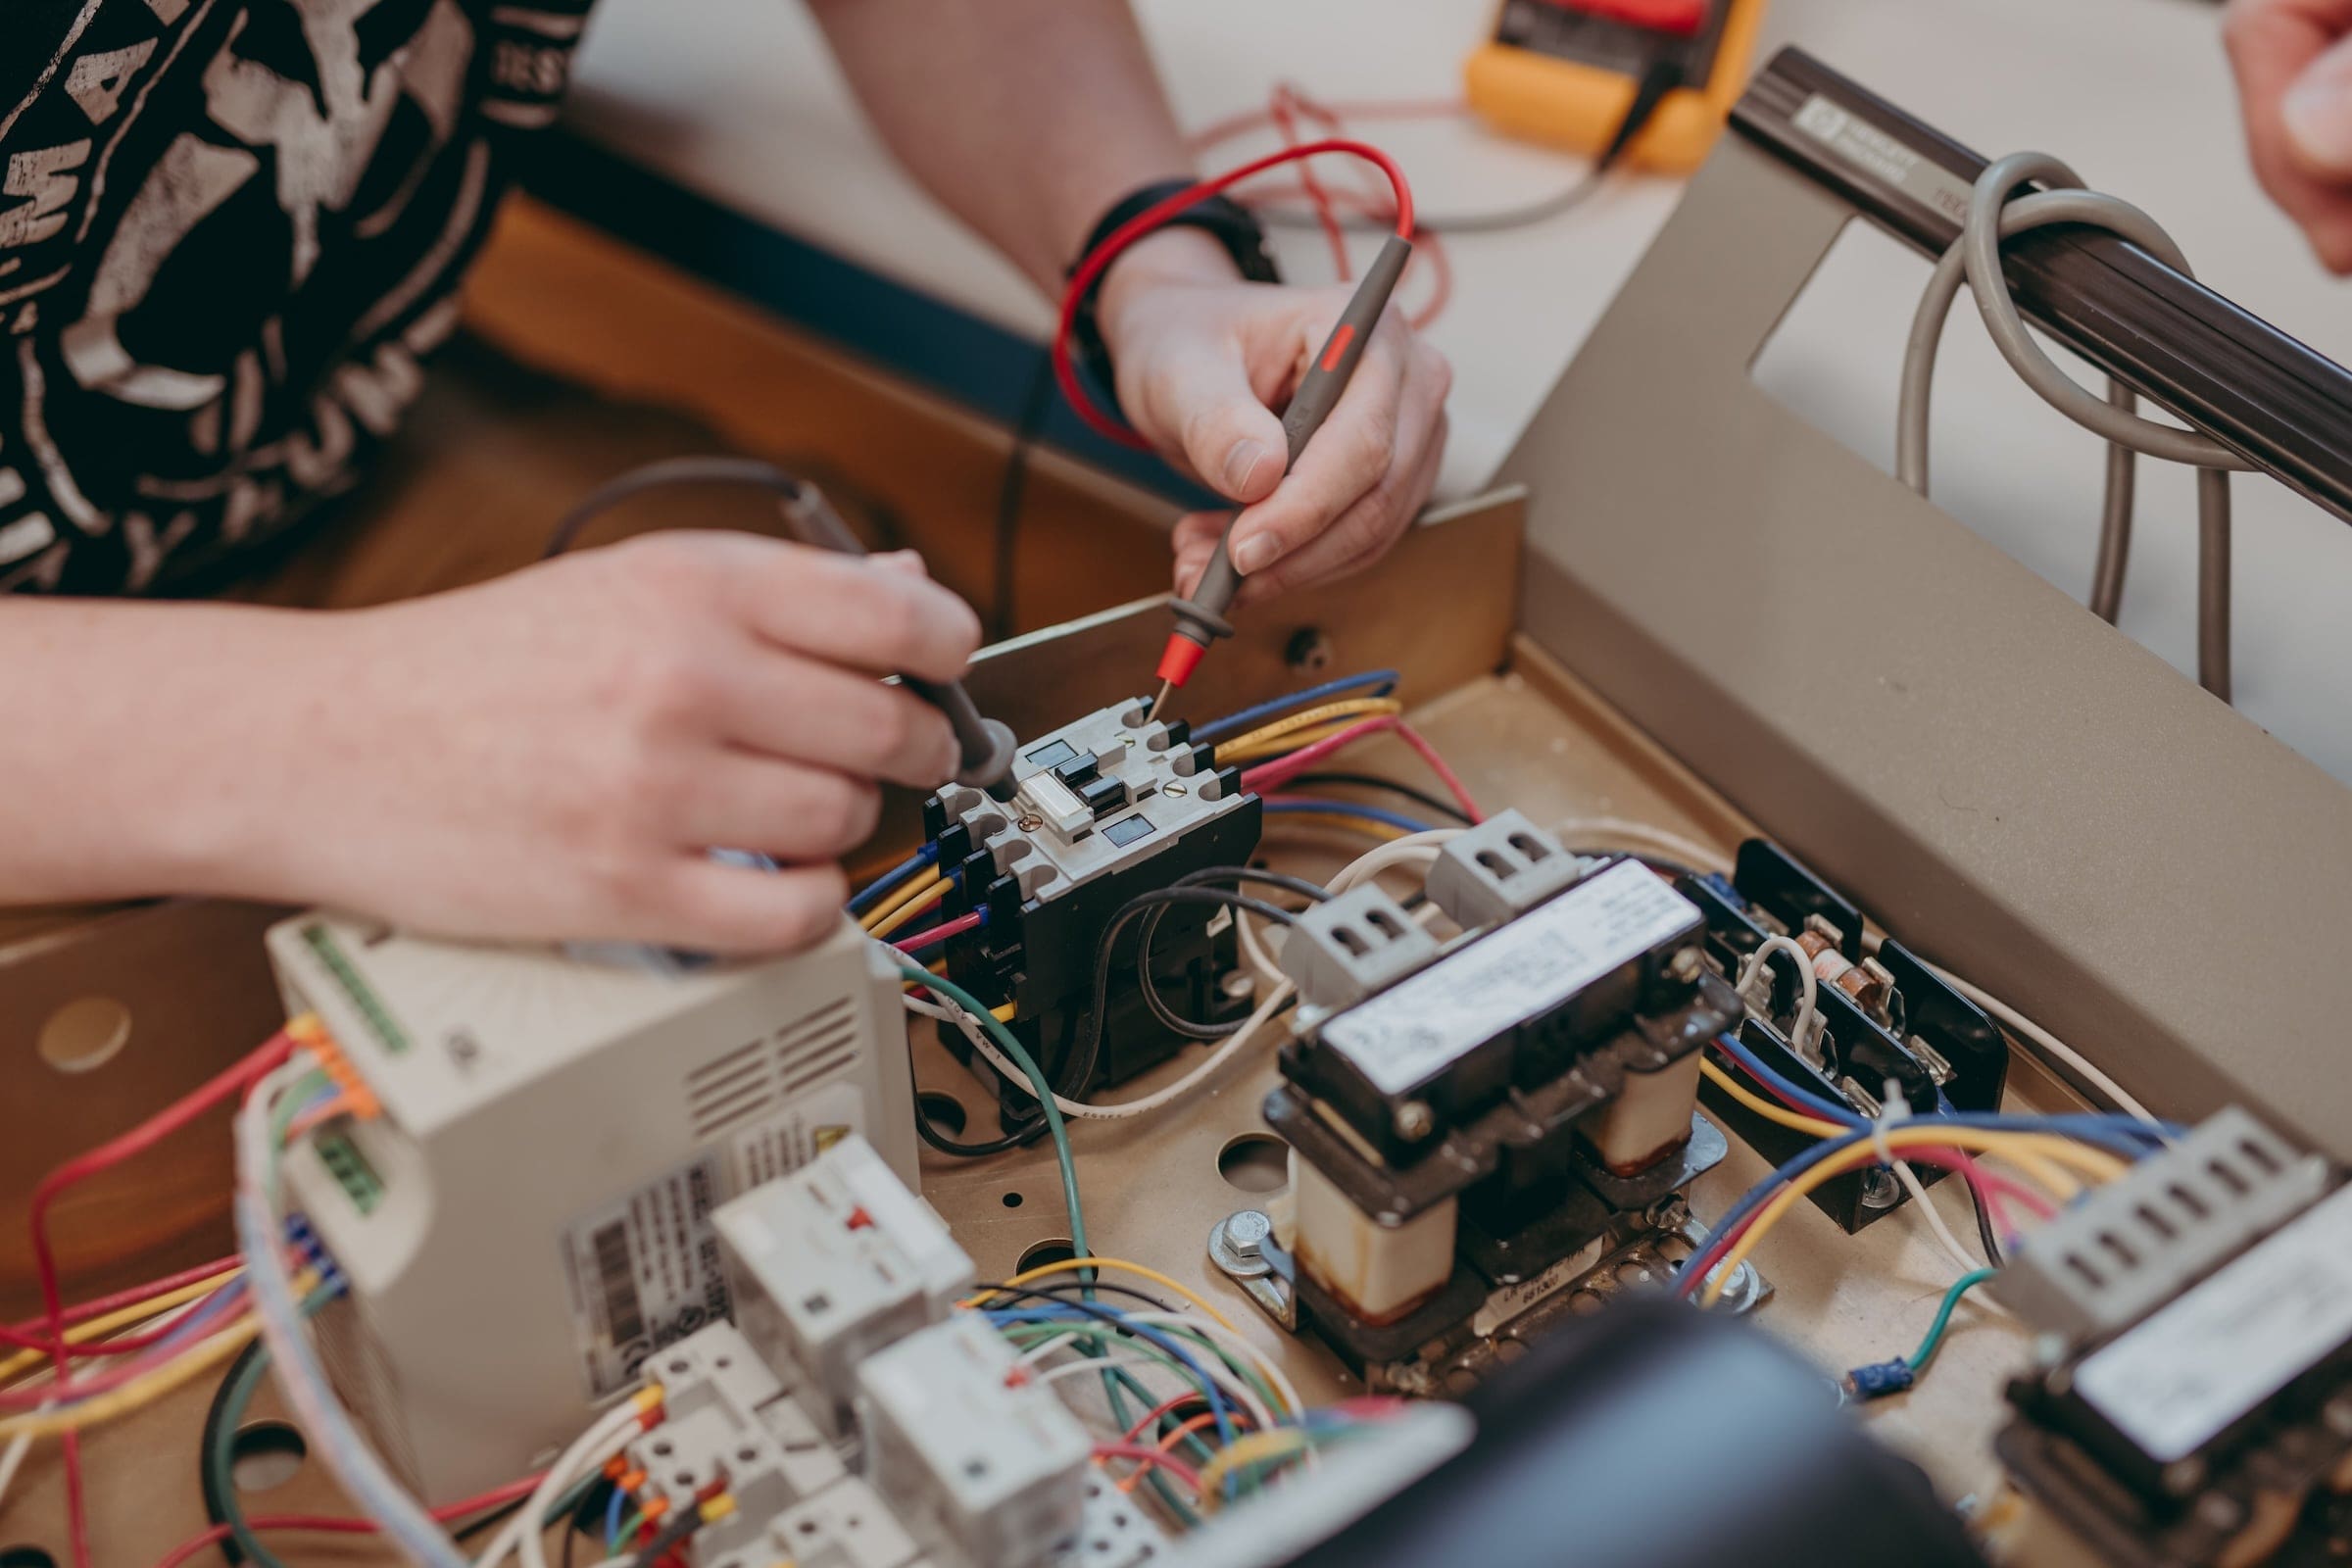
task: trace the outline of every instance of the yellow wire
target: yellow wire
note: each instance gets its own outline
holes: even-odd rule
[[[1215,750],[1215,760],[1220,767],[1236,760],[1254,760],[1254,756],[1277,742],[1280,750],[1292,750],[1308,743],[1299,732],[1322,728],[1341,718],[1352,723],[1366,716],[1402,713],[1403,704],[1395,698],[1363,698],[1329,703],[1295,713],[1218,745]]]
[[[936,880],[902,904],[895,906],[883,917],[867,927],[869,934],[878,940],[885,939],[928,908],[943,900],[953,884],[943,879]]]
[[[1823,1119],[1804,1115],[1765,1100],[1746,1089],[1710,1059],[1702,1057],[1699,1070],[1712,1082],[1743,1106],[1773,1122],[1819,1138],[1839,1137],[1852,1129]]]
[[[2017,1167],[2022,1174],[2045,1190],[2062,1204],[2069,1201],[2082,1191],[2082,1183],[2036,1151],[2021,1147],[2012,1147],[1996,1155]]]
[[[1007,1003],[990,1009],[991,1015],[1001,1022],[1009,1023],[1013,1021],[1017,1011],[1017,1004]],[[904,989],[911,990],[916,983],[908,980]],[[935,973],[944,973],[944,969],[933,969]]]
[[[1886,1140],[1889,1148],[1951,1147],[1985,1152],[2006,1152],[2012,1140],[2023,1139],[2043,1146],[2036,1151],[2101,1180],[2112,1180],[2127,1168],[2120,1159],[2045,1135],[2007,1133],[1969,1128],[1940,1127],[1906,1124],[1886,1131]],[[1732,1277],[1760,1241],[1801,1200],[1824,1183],[1859,1165],[1877,1161],[1878,1152],[1874,1142],[1866,1142],[1827,1158],[1803,1172],[1767,1202],[1714,1269],[1703,1292],[1701,1304],[1714,1305]]]
[[[1039,1279],[1061,1273],[1103,1268],[1119,1270],[1157,1284],[1176,1293],[1225,1329],[1239,1335],[1238,1328],[1205,1299],[1179,1282],[1160,1272],[1143,1265],[1116,1258],[1091,1255],[1049,1263],[1024,1271],[1002,1283],[1008,1287],[1020,1287]],[[984,1291],[960,1303],[968,1308],[988,1299],[992,1293]]]
[[[1230,1471],[1242,1465],[1304,1450],[1308,1441],[1304,1433],[1295,1428],[1246,1434],[1212,1456],[1199,1471],[1200,1486],[1200,1496],[1205,1510],[1214,1512],[1222,1495],[1222,1483]]]
[[[240,1269],[231,1268],[207,1279],[174,1289],[67,1329],[64,1338],[68,1344],[82,1344],[153,1317],[217,1289],[239,1276]],[[5,1386],[30,1370],[48,1363],[51,1358],[47,1350],[24,1349],[0,1361],[0,1386]]]
[[[861,917],[861,923],[867,931],[874,931],[882,921],[930,890],[944,885],[944,878],[935,866],[925,870],[906,887],[896,891]]]
[[[249,1314],[239,1322],[204,1340],[187,1352],[151,1373],[95,1397],[64,1409],[0,1419],[0,1440],[46,1437],[86,1429],[156,1402],[208,1370],[239,1352],[259,1332],[259,1322]],[[305,1295],[316,1286],[318,1275],[306,1269],[294,1281],[296,1295]]]
[[[1269,830],[1295,825],[1325,827],[1359,834],[1386,841],[1396,841],[1409,836],[1406,831],[1378,820],[1325,812],[1286,812],[1268,814],[1265,824]]]

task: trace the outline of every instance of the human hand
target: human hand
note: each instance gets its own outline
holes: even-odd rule
[[[1342,577],[1369,565],[1395,542],[1428,499],[1443,455],[1451,368],[1391,309],[1370,337],[1348,389],[1290,474],[1278,408],[1287,400],[1348,303],[1351,286],[1285,287],[1242,281],[1220,246],[1197,231],[1174,228],[1137,242],[1111,267],[1099,296],[1098,319],[1116,368],[1120,404],[1138,431],[1208,488],[1243,505],[1231,544],[1245,605],[1284,589]],[[1176,588],[1187,593],[1197,584],[1232,514],[1219,511],[1185,515],[1173,534]]]
[[[928,788],[954,773],[957,747],[939,712],[876,676],[895,669],[942,680],[961,675],[981,636],[976,615],[906,554],[860,560],[747,535],[668,532],[556,560],[481,586],[364,612],[308,617],[315,694],[301,720],[304,749],[242,857],[269,888],[447,934],[503,938],[638,940],[718,952],[783,952],[810,944],[832,929],[848,894],[838,858],[869,835],[878,814],[877,779]],[[764,852],[786,864],[777,874],[713,862],[704,852],[712,845]]]
[[[2224,35],[2236,79],[2250,158],[2263,188],[2303,229],[2323,265],[2338,274],[2352,272],[2352,0],[2232,0],[2225,16]]]

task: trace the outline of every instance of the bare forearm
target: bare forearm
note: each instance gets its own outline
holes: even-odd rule
[[[238,607],[27,600],[0,605],[0,666],[17,671],[6,764],[6,833],[0,833],[0,904],[194,893],[269,895],[269,862],[258,851],[259,826],[271,816],[270,799],[300,766],[287,742],[301,722],[309,616]]]
[[[1188,172],[1193,168],[1135,22],[1124,0],[812,0],[813,8],[868,114],[898,158],[943,202],[1001,249],[1050,295],[1094,222],[1112,202],[1145,182]],[[1204,261],[1225,267],[1220,250],[1203,241]]]

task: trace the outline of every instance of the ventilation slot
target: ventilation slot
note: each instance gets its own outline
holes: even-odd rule
[[[843,998],[760,1040],[752,1041],[699,1066],[687,1075],[685,1084],[690,1124],[696,1141],[704,1141],[781,1107],[792,1097],[855,1064],[858,1055],[858,1018],[853,999]]]
[[[773,1077],[764,1041],[755,1041],[734,1050],[690,1073],[687,1080],[688,1115],[697,1142],[771,1109],[776,1102]]]

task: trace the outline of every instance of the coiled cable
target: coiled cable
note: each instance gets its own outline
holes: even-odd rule
[[[2045,154],[2019,152],[1988,165],[1976,182],[1961,236],[1940,257],[1920,301],[1909,336],[1898,409],[1896,477],[1923,496],[1929,491],[1930,398],[1941,328],[1963,283],[1968,287],[1996,348],[2027,385],[2051,406],[2109,444],[2101,533],[2090,603],[2093,612],[2113,624],[2120,612],[2135,503],[2134,461],[2140,454],[2196,467],[2199,517],[2198,677],[2203,688],[2227,702],[2231,693],[2231,525],[2229,472],[2250,470],[2255,465],[2207,435],[2140,417],[2133,390],[2111,376],[2104,401],[2077,384],[2034,342],[2008,290],[1999,256],[2003,239],[2055,222],[2082,224],[2113,231],[2184,275],[2193,275],[2179,246],[2146,213],[2120,198],[2086,189],[2069,166]],[[2010,199],[2018,188],[2035,180],[2049,188]]]

